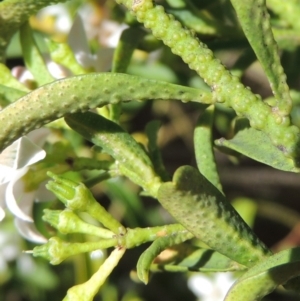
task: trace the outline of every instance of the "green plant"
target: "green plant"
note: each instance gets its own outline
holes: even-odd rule
[[[5,0],[0,3],[0,59],[1,81],[0,88],[1,104],[4,108],[0,113],[0,144],[4,154],[8,146],[31,131],[46,125],[51,129],[58,127],[64,135],[74,135],[73,130],[95,145],[95,155],[91,158],[83,158],[76,150],[85,144],[78,136],[68,146],[53,143],[48,149],[46,158],[24,176],[27,191],[33,191],[49,176],[53,179],[46,185],[68,209],[58,211],[47,209],[43,218],[62,234],[78,233],[97,236],[97,241],[65,242],[59,237],[52,237],[46,244],[33,249],[33,256],[42,256],[55,265],[72,255],[111,247],[115,248],[94,275],[86,283],[70,288],[64,300],[91,300],[127,250],[148,242],[153,242],[141,256],[137,265],[137,276],[147,284],[151,268],[155,271],[155,258],[164,250],[180,244],[188,248],[186,241],[196,238],[205,244],[187,255],[197,254],[197,260],[205,257],[203,250],[211,249],[213,256],[198,270],[209,271],[241,271],[241,275],[223,300],[260,300],[282,284],[287,289],[299,292],[300,261],[298,248],[288,249],[275,254],[258,238],[225,197],[217,170],[213,150],[214,145],[234,155],[238,153],[283,171],[299,173],[299,130],[297,117],[291,122],[293,103],[277,47],[292,52],[299,47],[297,23],[281,11],[289,9],[293,18],[300,9],[298,1],[283,2],[258,0],[248,1],[213,1],[212,6],[194,1],[166,1],[159,5],[151,0],[116,0],[127,12],[115,7],[120,19],[127,21],[130,27],[123,34],[114,54],[112,71],[108,73],[94,73],[77,62],[69,46],[47,42],[53,50],[53,59],[71,70],[74,75],[55,81],[48,70],[26,19],[52,1],[29,1]],[[194,132],[194,144],[197,167],[179,166],[171,178],[165,168],[157,142],[158,123],[150,123],[146,130],[148,146],[141,146],[121,125],[122,102],[149,100],[179,101],[193,103],[201,114]],[[179,224],[164,225],[147,228],[126,228],[96,201],[88,187],[119,176],[126,177],[142,189],[143,194],[158,200]],[[159,39],[203,79],[202,89],[126,74],[134,49],[140,47],[147,51],[161,46],[154,38]],[[18,82],[4,64],[8,44],[18,28],[20,30],[22,53],[26,66],[34,74],[36,88],[31,90]],[[242,39],[247,51],[236,63],[232,71],[228,70],[201,39],[207,35],[225,37],[234,43]],[[264,100],[242,84],[240,76],[244,69],[255,60],[256,55],[272,88],[273,96]],[[213,142],[214,111],[229,108],[235,112],[236,132],[232,139],[223,138]],[[166,262],[160,263],[167,271],[169,266],[178,271],[193,269],[189,266]],[[79,218],[85,211],[98,222],[97,227]],[[97,176],[88,176],[83,184],[83,170],[97,169]],[[233,25],[224,30],[222,20],[230,17]],[[219,16],[213,5],[222,6],[227,13]],[[76,175],[60,175],[70,170],[77,171]],[[137,21],[151,31],[152,36],[138,25]],[[295,91],[294,109],[300,92]],[[226,114],[227,122],[231,122],[231,114]],[[271,20],[268,9],[276,16]],[[245,44],[244,34],[250,45]],[[273,32],[271,21],[275,23]],[[233,15],[233,6],[237,19]]]

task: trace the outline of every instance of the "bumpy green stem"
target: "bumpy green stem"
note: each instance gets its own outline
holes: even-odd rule
[[[123,101],[157,99],[175,99],[185,101],[193,101],[207,103],[212,103],[211,94],[200,90],[159,81],[151,80],[125,74],[109,73],[104,73],[98,74],[94,73],[92,74],[82,75],[59,80],[39,88],[21,98],[0,112],[0,151],[19,137],[34,129],[42,126],[67,114],[90,109],[108,104],[118,103]]]
[[[284,152],[288,156],[295,156],[298,149],[298,142],[299,130],[297,127],[290,125],[290,119],[286,116],[282,116],[275,110],[263,102],[260,97],[255,95],[247,88],[241,84],[238,78],[234,76],[223,66],[219,60],[215,58],[211,50],[203,43],[196,38],[190,31],[186,29],[171,15],[166,14],[163,7],[154,4],[152,0],[117,0],[118,3],[124,5],[135,14],[139,22],[142,22],[146,28],[150,28],[156,38],[161,39],[166,45],[170,47],[173,53],[179,55],[188,64],[190,68],[196,71],[212,89],[215,101],[225,103],[234,109],[238,115],[246,116],[250,121],[251,126],[267,133],[274,144]]]

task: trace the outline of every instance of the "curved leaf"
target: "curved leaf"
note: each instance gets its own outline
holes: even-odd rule
[[[1,111],[0,116],[1,127],[0,132],[0,151],[21,136],[36,128],[38,128],[69,113],[73,113],[90,109],[108,104],[118,103],[123,101],[157,99],[175,99],[185,101],[191,101],[207,103],[212,103],[211,93],[204,92],[198,89],[191,88],[154,80],[146,79],[125,74],[109,73],[91,73],[93,74],[81,75],[58,80],[37,89],[21,98]]]
[[[150,267],[152,262],[162,251],[168,247],[181,243],[189,239],[193,238],[193,234],[187,231],[181,231],[183,232],[178,232],[167,236],[158,238],[143,252],[138,261],[137,266],[137,273],[140,280],[147,284],[148,282],[148,276]]]

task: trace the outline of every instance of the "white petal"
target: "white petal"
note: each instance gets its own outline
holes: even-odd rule
[[[13,215],[25,221],[33,221],[31,217],[35,191],[29,192],[25,192],[24,188],[24,184],[21,178],[27,171],[27,168],[23,168],[22,170],[16,172],[16,176],[8,183],[5,196],[6,204],[7,208],[11,211]]]
[[[0,256],[0,270],[1,278],[5,278],[4,279],[6,278],[4,277],[9,275],[9,270],[7,262],[6,262],[2,256]]]
[[[212,279],[204,275],[200,274],[196,274],[196,275],[191,276],[188,281],[188,286],[191,291],[198,297],[205,297],[211,295],[212,292],[214,288],[213,281]]]
[[[2,165],[8,167],[12,169],[17,169],[15,161],[16,161],[18,151],[20,143],[21,138],[15,141],[5,149],[4,149],[0,155],[0,165]]]
[[[5,213],[4,209],[6,208],[5,195],[6,190],[7,186],[7,184],[0,184],[0,222],[4,219],[5,215]]]
[[[97,60],[95,64],[95,68],[97,72],[104,72],[108,71],[111,68],[114,50],[114,48],[101,48],[97,53]]]
[[[31,165],[45,158],[46,154],[46,152],[37,145],[30,140],[30,139],[26,137],[19,138],[20,142],[18,152],[16,160],[16,165],[17,169],[23,168],[23,167]]]
[[[69,12],[66,5],[64,4],[55,4],[57,5],[52,5],[45,8],[41,9],[37,15],[38,18],[42,20],[48,17],[48,16],[52,16],[56,17],[55,28],[57,30],[62,33],[68,33],[69,30],[72,24],[72,20]]]
[[[19,82],[20,82],[26,86],[30,86],[30,83],[35,80],[33,75],[32,74],[27,68],[20,66],[15,66],[17,67],[13,67],[11,71],[12,75],[17,78]]]
[[[91,260],[95,261],[96,260],[103,260],[105,257],[105,252],[104,254],[103,250],[95,250],[91,252],[90,251],[90,256]]]
[[[81,17],[77,14],[74,21],[68,37],[68,42],[74,53],[77,60],[82,66],[87,67],[91,67],[93,64],[93,57],[91,54],[88,43],[86,35]]]
[[[0,207],[0,222],[4,219],[5,215],[5,213],[4,209]]]
[[[79,51],[77,51],[75,55],[77,62],[82,66],[86,68],[94,67],[96,63],[96,56],[93,55],[85,52]]]
[[[48,60],[46,60],[47,67],[50,73],[55,79],[59,79],[67,77],[72,75],[72,72],[68,69],[67,68],[52,61]]]
[[[41,129],[35,130],[31,132],[26,136],[20,138],[14,142],[3,151],[0,155],[0,184],[5,183],[10,181],[14,176],[15,171],[17,170],[35,163],[43,159],[46,155],[45,151],[40,148],[45,142],[46,137],[50,132],[48,129],[42,128]]]
[[[235,281],[232,274],[230,273],[216,273],[215,281],[216,281],[218,288],[219,286],[220,293],[222,297],[226,297],[225,296],[229,289],[233,284]]]
[[[35,163],[43,159],[46,155],[45,151],[35,144],[28,138],[26,136],[17,140],[4,150],[0,155],[0,164],[12,168],[10,169],[16,170]]]
[[[223,301],[226,294],[234,281],[233,277],[231,273],[215,273],[210,277],[204,274],[196,274],[189,278],[188,282],[188,286],[193,293],[198,297],[200,297],[200,301]]]
[[[38,243],[45,243],[48,241],[47,240],[44,236],[40,234],[34,224],[35,223],[26,222],[17,218],[15,220],[15,225],[19,233],[26,239],[33,242]]]
[[[10,167],[4,165],[0,165],[0,184],[1,186],[4,185],[12,179],[14,175],[15,171],[15,170]]]
[[[101,33],[103,33],[100,37],[100,41],[103,46],[107,47],[116,48],[118,44],[121,35],[124,29],[128,28],[128,25],[124,24],[120,24],[114,21],[108,20],[103,20],[101,26]]]
[[[40,147],[44,147],[43,146],[45,142],[47,137],[51,132],[49,129],[45,128],[40,128],[35,130],[34,130],[27,134],[27,137],[35,144]]]

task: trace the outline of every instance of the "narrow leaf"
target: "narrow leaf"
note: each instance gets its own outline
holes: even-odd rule
[[[277,101],[275,106],[279,114],[284,116],[289,114],[292,107],[292,102],[289,93],[289,89],[286,82],[286,77],[280,62],[280,58],[278,52],[278,48],[272,32],[269,14],[268,14],[265,0],[250,0],[246,1],[230,0],[235,9],[244,32],[246,36],[261,64],[268,78],[274,95]]]
[[[257,301],[262,299],[266,295],[273,291],[278,285],[283,284],[292,278],[300,274],[300,248],[295,248],[293,249],[285,250],[269,257],[269,258],[253,267],[248,271],[235,283],[226,296],[225,301],[234,301],[238,300],[249,301]]]
[[[84,113],[78,113],[67,116],[65,119],[68,125],[87,139],[99,146],[116,160],[116,164],[122,173],[134,182],[142,187],[147,191],[151,192],[153,196],[156,196],[157,189],[160,184],[160,179],[156,174],[149,158],[140,145],[135,141],[131,135],[126,132],[117,124],[101,116],[91,112]]]
[[[205,177],[216,187],[222,192],[222,188],[217,170],[212,143],[212,126],[214,114],[214,106],[209,106],[203,113],[200,117],[194,132],[194,143],[196,160],[198,168],[201,174]]]
[[[256,130],[252,128],[246,128],[241,130],[235,135],[233,139],[229,140],[222,138],[215,141],[217,146],[224,147],[238,152],[248,157],[273,167],[274,168],[281,170],[293,172],[299,172],[299,168],[295,166],[295,162],[291,159],[285,156],[283,152],[277,147],[273,145],[268,136],[264,133],[260,131]]]

